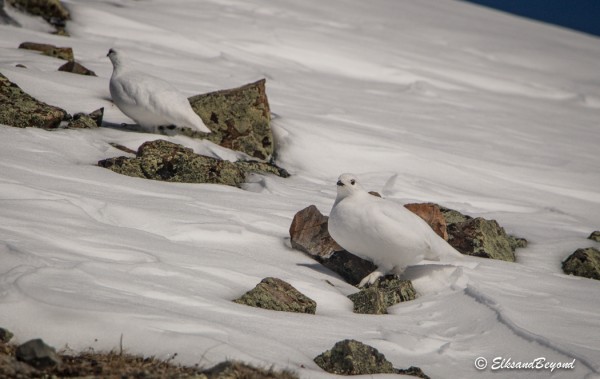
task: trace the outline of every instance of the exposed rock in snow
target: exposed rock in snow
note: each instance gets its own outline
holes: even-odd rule
[[[68,72],[82,75],[91,76],[97,76],[94,71],[88,69],[79,63],[74,61],[69,61],[58,68],[59,71]]]
[[[593,231],[588,238],[589,239],[594,240],[592,241],[600,242],[600,231]]]
[[[265,78],[256,82],[248,84],[238,88],[230,89],[194,96],[189,99],[193,109],[202,119],[212,133],[207,136],[189,129],[184,129],[181,133],[189,136],[205,138],[224,147],[243,152],[255,158],[267,160],[271,157],[274,151],[274,141],[270,125],[270,109],[265,87]]]
[[[0,327],[0,342],[6,343],[9,342],[12,338],[13,337],[13,333],[6,329]]]
[[[41,43],[31,42],[24,42],[19,45],[19,49],[24,49],[29,50],[38,51],[45,55],[69,61],[73,61],[75,56],[71,47],[58,47],[54,45]]]
[[[72,119],[68,122],[67,128],[79,129],[88,128],[96,128],[101,126],[104,112],[104,107],[96,110],[89,114],[81,113],[74,114]]]
[[[398,303],[415,299],[416,293],[411,281],[407,280],[401,280],[395,277],[382,277],[372,285],[348,296],[354,304],[353,312],[365,314],[387,314],[387,308]]]
[[[400,374],[416,376],[422,378],[429,378],[420,368],[414,367],[407,369],[396,369],[390,361],[376,349],[359,341],[353,340],[343,340],[335,344],[333,348],[321,354],[314,359],[315,363],[328,372],[340,375],[361,375],[384,374]]]
[[[4,76],[0,74],[0,112],[0,124],[4,124],[20,128],[29,127],[47,128],[45,129],[57,128],[67,115],[66,111],[60,108],[46,104],[37,100],[23,91],[20,87],[13,83]]]
[[[521,238],[509,236],[501,226],[494,220],[487,220],[481,217],[473,218],[451,209],[440,208],[446,220],[447,226],[449,244],[462,253],[468,255],[514,262],[515,258],[514,252],[516,248],[527,246],[527,241]]]
[[[445,218],[440,209],[439,205],[432,203],[414,203],[410,204],[405,204],[404,206],[427,222],[436,233],[445,240],[448,240],[447,226]]]
[[[16,352],[16,358],[20,361],[24,362],[36,368],[44,368],[57,365],[61,362],[60,358],[57,354],[55,349],[44,343],[42,339],[33,339],[17,347]]]
[[[249,291],[238,299],[233,301],[237,303],[270,310],[291,312],[315,314],[317,305],[315,301],[304,295],[288,283],[280,279],[269,277],[264,279],[253,289]]]
[[[249,172],[270,173],[280,176],[284,176],[285,172],[274,166],[260,162],[231,162],[201,155],[194,153],[192,149],[164,140],[155,140],[143,144],[139,147],[135,158],[121,157],[111,158],[99,161],[98,165],[118,173],[130,176],[171,182],[223,184],[240,187]]]
[[[67,35],[65,29],[67,21],[71,19],[70,13],[66,7],[58,0],[7,0],[8,3],[18,9],[35,16],[40,16],[45,20],[56,28],[56,33],[62,35]]]
[[[590,248],[578,249],[565,260],[563,261],[562,268],[565,273],[588,278],[600,280],[600,250],[591,247]]]

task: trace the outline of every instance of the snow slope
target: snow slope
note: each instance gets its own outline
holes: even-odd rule
[[[110,47],[120,47],[143,64],[151,74],[162,75],[188,95],[234,87],[266,76],[280,163],[294,175],[288,179],[254,176],[244,190],[221,186],[161,183],[122,176],[94,165],[98,160],[123,154],[108,144],[113,141],[134,149],[145,141],[165,137],[114,129],[48,131],[0,126],[0,323],[23,341],[36,336],[57,347],[106,349],[117,348],[121,334],[127,351],[166,358],[176,353],[178,362],[209,366],[228,358],[294,369],[304,378],[333,378],[313,364],[312,359],[341,339],[353,338],[378,348],[397,367],[419,366],[433,378],[523,377],[588,378],[600,376],[600,282],[562,275],[559,263],[577,248],[598,245],[584,238],[600,226],[600,131],[599,39],[509,16],[453,0],[399,1],[395,0],[213,1],[171,0],[135,1],[81,0],[67,2],[73,14],[70,39],[47,34],[42,22],[11,12],[27,29],[0,25],[0,71],[35,97],[75,113],[104,107],[108,125],[130,121],[109,102],[108,83],[112,67],[105,55]],[[483,261],[478,267],[420,266],[407,271],[421,297],[393,308],[388,316],[355,315],[347,295],[357,290],[288,245],[288,229],[295,212],[313,203],[327,214],[334,200],[337,175],[348,171],[357,173],[366,187],[398,202],[432,201],[477,216],[497,219],[509,232],[529,239],[530,247],[517,251],[518,263]],[[316,315],[287,314],[245,307],[230,302],[269,275],[282,278],[319,303]],[[16,48],[24,40],[74,47],[76,59],[99,75],[96,79],[55,71],[63,62]],[[575,362],[575,370],[476,371],[473,361],[480,356],[490,361],[497,356],[525,362],[541,356],[552,362]],[[202,141],[170,137],[200,153],[235,159],[236,154]]]

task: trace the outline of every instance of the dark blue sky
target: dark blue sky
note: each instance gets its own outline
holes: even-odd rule
[[[522,16],[584,32],[593,35],[600,36],[600,0],[464,0],[470,2],[475,3]]]

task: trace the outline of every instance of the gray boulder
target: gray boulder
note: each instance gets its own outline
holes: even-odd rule
[[[37,100],[23,91],[20,87],[13,83],[7,78],[0,73],[0,124],[23,128],[26,127],[35,127],[49,129],[57,128],[60,124],[67,116],[67,112],[60,108],[46,104]]]
[[[387,308],[401,302],[413,300],[416,298],[416,292],[411,281],[405,280],[401,280],[394,276],[386,276],[377,281],[372,285],[348,296],[354,305],[353,312],[364,314],[387,314]]]
[[[592,232],[588,238],[589,239],[598,242],[600,242],[600,231],[595,231],[593,232]]]
[[[61,361],[54,348],[47,345],[40,339],[33,339],[17,347],[16,352],[16,356],[17,360],[24,362],[38,369],[42,369],[58,365]]]
[[[264,279],[253,289],[249,291],[238,299],[233,301],[237,303],[270,310],[303,313],[315,314],[317,303],[301,293],[288,283],[280,279],[269,277]]]
[[[565,273],[578,276],[599,280],[600,280],[600,251],[591,247],[590,248],[580,249],[577,250],[562,262],[562,268]]]

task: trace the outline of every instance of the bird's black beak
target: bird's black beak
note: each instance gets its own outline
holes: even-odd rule
[[[340,180],[337,181],[337,186],[344,186],[344,183]]]

